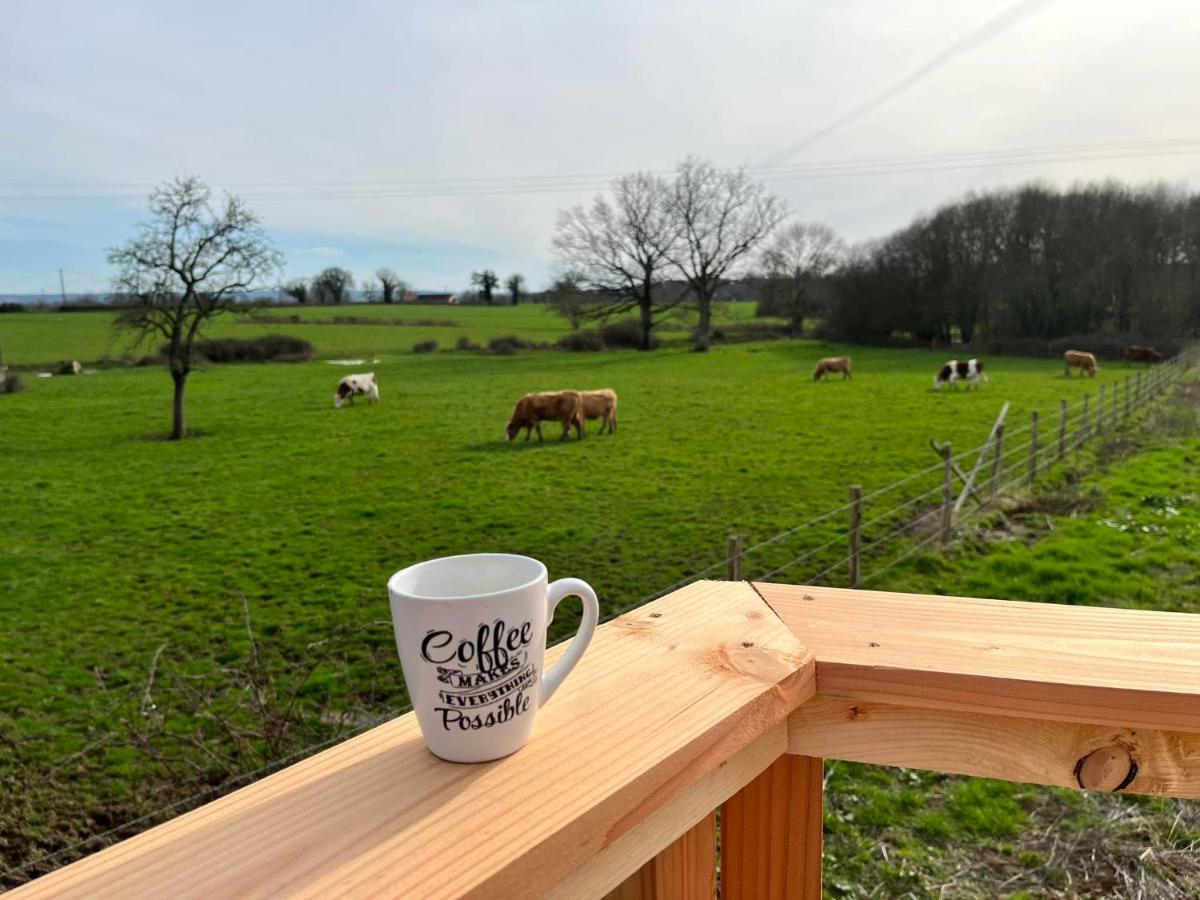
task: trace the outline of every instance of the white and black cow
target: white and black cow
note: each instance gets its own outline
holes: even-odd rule
[[[379,389],[374,372],[346,375],[339,383],[334,398],[335,408],[340,408],[347,399],[353,404],[355,395],[366,395],[372,403],[378,403],[380,399]]]
[[[942,386],[948,384],[952,386],[959,380],[963,380],[978,387],[980,382],[989,380],[984,372],[984,363],[976,359],[971,359],[966,361],[952,360],[947,362],[934,378],[934,388],[940,390]]]

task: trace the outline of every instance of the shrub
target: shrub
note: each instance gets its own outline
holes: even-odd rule
[[[18,302],[13,302],[7,301],[5,302],[0,302],[0,313],[12,313],[23,312],[27,309],[24,305]]]
[[[731,342],[763,340],[790,337],[791,333],[788,325],[784,323],[761,321],[748,321],[744,322],[728,323],[713,329],[710,334],[711,338],[714,342]]]
[[[316,352],[314,346],[306,340],[291,336],[274,334],[250,339],[228,338],[198,341],[194,347],[196,355],[213,363],[278,361],[283,362],[300,362],[312,359]],[[165,344],[160,351],[162,357],[167,357],[169,349]]]
[[[167,357],[162,354],[155,354],[153,355],[144,355],[136,361],[135,365],[139,367],[166,365],[167,361]]]
[[[456,344],[456,349],[462,351],[476,351],[481,349],[480,345],[474,342],[468,337],[464,335],[459,338]]]
[[[14,373],[8,373],[5,375],[0,375],[0,394],[14,394],[24,391],[24,386],[19,376]]]
[[[559,341],[559,346],[566,350],[578,352],[591,352],[602,351],[606,348],[602,335],[594,330],[586,330],[584,331],[577,331],[564,336]]]
[[[428,353],[436,351],[438,347],[438,342],[435,340],[426,340],[415,343],[412,349],[413,353],[418,354]]]
[[[488,347],[491,352],[498,355],[512,355],[518,350],[530,349],[533,345],[515,335],[510,335],[491,339],[488,344]]]
[[[631,320],[626,320],[607,324],[600,330],[605,346],[611,349],[642,349],[642,331],[638,322]],[[657,337],[651,333],[650,349],[657,347],[660,343]]]

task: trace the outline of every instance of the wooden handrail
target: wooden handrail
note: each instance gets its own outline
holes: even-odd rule
[[[1062,721],[1200,731],[1200,615],[1023,602],[762,584],[755,587],[799,639],[816,654],[819,691],[829,694],[845,694],[884,701]]]
[[[720,880],[724,900],[820,897],[821,759],[837,758],[1110,791],[1200,797],[1200,616],[734,582],[701,582],[603,625],[576,672],[540,714],[533,741],[511,758],[473,767],[443,763],[425,751],[414,718],[404,716],[220,800],[19,888],[13,897],[359,895],[711,900],[718,864],[715,808],[720,808]]]
[[[587,653],[552,701],[540,711],[533,741],[503,761],[467,766],[442,762],[425,750],[414,716],[404,716],[177,819],[33,882],[14,896],[123,896],[387,895],[398,897],[539,897],[595,861],[608,848],[689,790],[721,781],[707,808],[674,807],[675,820],[656,823],[660,844],[604,868],[574,896],[599,896],[617,885],[771,763],[785,750],[785,717],[814,694],[814,660],[748,584],[707,582],[690,586],[599,628]],[[751,765],[727,766],[744,750]],[[741,783],[709,776],[735,771]]]

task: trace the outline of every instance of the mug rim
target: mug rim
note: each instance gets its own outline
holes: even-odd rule
[[[538,559],[522,554],[495,552],[479,552],[449,555],[426,560],[410,565],[396,572],[388,578],[387,586],[390,596],[428,602],[447,603],[465,602],[502,596],[532,587],[543,581],[548,583],[548,571],[546,565]],[[472,559],[499,559],[497,558],[519,560],[533,563],[539,570],[538,574],[531,580],[496,591],[487,591],[475,594],[448,596],[431,596],[400,589],[396,584],[403,576],[422,568],[445,562]]]

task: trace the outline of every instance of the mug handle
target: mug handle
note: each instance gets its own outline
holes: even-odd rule
[[[587,582],[574,578],[562,578],[551,583],[548,588],[548,621],[553,619],[556,608],[564,598],[577,595],[582,601],[583,611],[579,629],[569,648],[559,661],[541,676],[539,707],[548,702],[566,677],[578,662],[587,648],[598,624],[599,612],[597,595]]]

